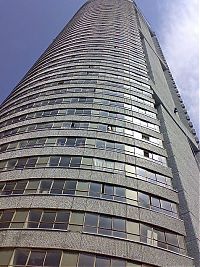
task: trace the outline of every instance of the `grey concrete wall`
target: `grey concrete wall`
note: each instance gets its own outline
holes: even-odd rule
[[[144,40],[145,49],[147,54],[149,66],[153,77],[152,83],[155,94],[155,98],[157,99],[158,115],[161,125],[161,133],[163,133],[164,139],[164,144],[168,154],[168,165],[172,168],[174,188],[178,190],[180,204],[179,209],[180,209],[181,217],[184,221],[186,229],[186,238],[189,255],[195,258],[195,266],[200,266],[199,255],[199,208],[200,208],[199,201],[199,167],[196,159],[197,155],[190,147],[194,146],[194,150],[198,151],[198,147],[194,137],[190,132],[184,116],[185,115],[180,103],[170,87],[170,77],[163,68],[161,60],[160,61],[161,56],[155,46],[155,44],[149,31],[148,27],[142,18],[140,16],[140,25]],[[178,104],[179,116],[174,114],[174,109]]]

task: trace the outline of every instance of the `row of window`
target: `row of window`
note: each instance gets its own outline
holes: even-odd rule
[[[106,51],[110,53],[114,53],[118,52],[127,54],[131,54],[133,57],[136,53],[136,55],[140,55],[144,57],[144,53],[141,47],[142,46],[130,46],[134,49],[131,50],[130,47],[126,47],[119,45],[114,45],[102,43],[88,43],[88,45],[83,44],[85,43],[80,44],[75,42],[73,45],[61,42],[60,43],[60,44],[57,43],[56,46],[57,47],[53,46],[47,51],[46,50],[45,56],[52,55],[52,54],[57,52],[58,50],[62,52],[62,51],[66,51],[66,50],[70,52],[77,51],[77,50],[83,48],[85,49],[90,48],[93,52],[93,50],[102,51]],[[67,35],[68,39],[70,35],[74,35],[74,33],[69,34]],[[66,36],[65,39],[66,40]]]
[[[51,267],[154,267],[149,265],[124,260],[117,258],[109,257],[104,255],[100,255],[90,254],[82,252],[81,253],[75,252],[66,251],[49,249],[50,250],[41,249],[23,248],[9,249],[1,249],[0,254],[0,266],[7,267]]]
[[[69,41],[68,39],[71,34],[71,38],[72,38],[73,33],[64,37],[64,42],[60,42],[59,46],[58,43],[53,48],[53,46],[47,51],[46,52],[42,59],[44,61],[45,59],[53,57],[58,55],[58,56],[63,54],[60,53],[66,52],[66,51],[71,54],[74,53],[82,51],[82,50],[87,51],[95,52],[96,51],[100,53],[101,53],[105,52],[110,54],[118,52],[121,55],[129,56],[130,54],[133,58],[135,56],[140,58],[144,58],[144,53],[140,44],[138,46],[138,42],[134,42],[131,46],[132,49],[130,49],[130,46],[128,47],[123,46],[119,44],[120,45],[114,45],[102,43],[92,42],[88,42],[86,46],[84,42],[80,43],[81,42],[73,42],[75,43],[69,45]],[[82,33],[80,33],[79,37],[83,39],[81,40],[88,41],[88,37],[92,36],[90,34],[85,37],[87,38],[83,38]],[[92,35],[93,39],[94,39],[98,38],[99,34],[97,33]],[[120,34],[124,34],[125,29],[122,33]]]
[[[5,114],[7,115],[14,114],[17,112],[32,108],[45,106],[47,105],[70,104],[74,104],[78,103],[83,104],[99,104],[101,105],[115,107],[120,108],[120,110],[125,109],[145,115],[153,118],[156,119],[156,113],[151,112],[145,109],[139,108],[132,103],[132,104],[133,105],[122,102],[105,99],[89,97],[67,97],[63,98],[58,98],[40,101],[28,104],[18,108],[14,109],[8,113]]]
[[[109,70],[105,71],[103,69],[99,69],[97,72],[95,69],[89,70],[84,70],[74,69],[72,72],[71,70],[66,72],[65,70],[63,71],[55,69],[51,70],[51,71],[43,73],[40,74],[35,77],[27,78],[26,79],[23,84],[23,85],[30,84],[32,80],[33,81],[39,81],[45,77],[45,78],[52,79],[63,77],[85,76],[89,76],[108,77],[112,77],[112,78],[124,80],[130,82],[134,81],[135,78],[139,78],[147,82],[150,80],[148,78],[140,74],[132,73],[131,75],[129,72],[127,76],[124,72],[122,74],[122,71],[120,76],[118,73],[118,75],[114,73]]]
[[[12,94],[12,98],[9,99],[12,99],[19,98],[19,95],[24,96],[25,91],[26,92],[30,93],[30,91],[37,91],[42,89],[43,88],[60,85],[67,84],[102,84],[106,86],[110,86],[115,87],[122,89],[132,90],[132,89],[136,90],[136,89],[142,94],[149,94],[150,97],[152,95],[141,88],[140,90],[140,85],[138,89],[136,84],[132,85],[118,82],[110,80],[100,80],[92,79],[78,80],[74,79],[72,80],[60,81],[52,82],[48,82],[44,84],[40,85],[37,84],[39,83],[35,83],[36,86],[32,87],[35,84],[33,84],[22,91],[22,89],[20,86],[20,91],[19,93],[15,92],[19,89],[14,90]],[[30,89],[31,86],[32,88]]]
[[[142,49],[141,46],[137,45],[132,45],[132,49],[124,48],[123,46],[123,50],[120,46],[115,46],[115,47],[107,45],[102,45],[95,43],[88,43],[88,45],[74,43],[74,45],[69,45],[67,41],[65,36],[65,44],[59,45],[59,50],[58,47],[49,49],[42,58],[42,62],[46,61],[46,59],[51,58],[49,59],[54,58],[62,55],[66,55],[66,51],[68,55],[79,52],[77,53],[80,54],[83,50],[84,54],[86,52],[96,52],[100,54],[113,54],[118,53],[118,55],[128,57],[132,59],[135,59],[135,57],[139,59],[144,59],[144,54]],[[95,38],[99,36],[98,32],[97,34],[93,33],[91,37]],[[90,34],[86,36],[85,41],[89,38]],[[79,38],[83,37],[80,32],[79,37]],[[123,34],[124,32],[120,33]]]
[[[103,27],[102,28],[102,24],[99,24],[98,28],[92,29],[88,29],[86,25],[82,25],[82,27],[77,34],[77,30],[69,32],[65,32],[62,37],[60,37],[58,41],[52,45],[50,49],[44,54],[42,58],[42,62],[47,59],[53,57],[60,54],[61,55],[66,51],[71,52],[75,50],[76,51],[80,52],[82,47],[80,41],[88,41],[89,47],[95,48],[97,49],[102,47],[105,48],[106,52],[110,53],[114,53],[118,52],[123,55],[127,56],[129,55],[134,56],[136,51],[137,52],[136,56],[140,55],[143,59],[144,55],[142,48],[138,31],[131,29],[123,28],[123,30],[119,30],[116,26],[111,29]],[[129,39],[132,41],[129,45],[123,46],[124,50],[120,48],[122,48],[122,43],[117,41],[115,46],[105,43],[105,39],[112,40],[111,36],[112,34],[115,42],[121,36],[120,40],[125,39],[123,40]],[[99,44],[98,45],[97,40],[101,37],[105,38],[104,41]],[[130,50],[130,45],[134,49]],[[96,47],[93,45],[97,43]],[[76,50],[74,49],[79,48]]]
[[[59,68],[51,70],[41,71],[40,71],[38,75],[30,76],[29,77],[31,78],[26,78],[21,85],[23,84],[24,85],[29,82],[35,80],[39,78],[47,75],[54,74],[58,71],[58,72],[71,70],[67,67],[62,67],[64,68]],[[106,69],[102,68],[98,69],[98,74],[96,71],[96,74],[92,72],[85,71],[86,67],[84,65],[84,69],[82,66],[81,74],[79,72],[80,66],[75,67],[77,68],[73,68],[74,72],[75,70],[77,71],[72,73],[68,73],[70,76],[70,74],[74,76],[74,75],[98,75],[98,76],[102,74],[102,70],[103,71],[104,71],[103,73],[107,73],[109,74],[111,70],[116,72],[116,69]],[[146,81],[150,80],[145,76],[142,75],[144,75],[143,72],[131,72],[120,70],[121,76],[117,76],[124,79],[127,78],[126,74],[130,77],[133,76],[143,79]],[[98,51],[98,52],[102,53],[106,50],[104,49],[98,49]],[[91,47],[86,49],[90,49],[90,53],[91,51]],[[97,49],[92,49],[94,51],[96,51]],[[100,69],[101,71],[99,74]],[[95,70],[94,67],[93,70]],[[83,51],[83,48],[82,49]]]
[[[49,59],[48,62],[50,62],[55,59],[59,59],[63,57],[67,57],[68,58],[73,57],[71,58],[78,57],[96,56],[107,57],[116,58],[124,62],[124,61],[133,62],[133,66],[135,61],[136,62],[142,64],[144,67],[145,65],[145,58],[137,53],[136,53],[133,55],[125,53],[120,52],[116,53],[116,51],[112,53],[107,50],[104,49],[103,51],[93,50],[93,51],[89,48],[83,49],[81,48],[77,49],[77,50],[69,52],[68,50],[60,53],[61,52],[56,51],[56,54],[44,57],[41,59],[40,64],[42,63],[46,63],[47,62],[47,58]],[[91,37],[95,37],[94,35]]]
[[[32,82],[29,82],[26,88],[29,88],[36,84],[47,81],[61,78],[65,78],[65,82],[69,83],[69,81],[74,84],[74,80],[78,78],[79,80],[80,78],[80,82],[78,80],[78,83],[83,83],[83,81],[81,79],[84,79],[84,84],[85,83],[90,83],[87,81],[92,79],[87,77],[88,75],[81,75],[81,72],[79,76],[78,76],[70,74],[60,74],[54,75],[47,77],[39,79],[35,81],[35,79],[34,78]],[[150,86],[147,84],[138,80],[136,80],[132,78],[121,78],[121,76],[113,75],[115,74],[110,74],[102,73],[102,75],[101,75],[98,73],[93,73],[95,74],[91,77],[96,76],[100,78],[98,79],[114,79],[116,83],[117,82],[121,80],[121,82],[126,82],[130,83],[134,85],[135,84],[142,86],[142,87],[150,89]],[[21,92],[21,88],[22,90],[24,86],[23,85],[20,89]],[[81,77],[83,76],[83,78]]]
[[[127,69],[120,67],[120,68],[116,66],[114,67],[107,66],[103,65],[101,66],[97,64],[98,65],[87,65],[89,64],[79,65],[65,66],[62,64],[58,64],[51,66],[51,68],[45,69],[45,68],[38,71],[34,71],[30,77],[35,77],[33,78],[40,77],[41,74],[51,73],[56,70],[59,71],[64,71],[74,69],[81,69],[83,70],[88,69],[92,69],[97,70],[101,69],[105,71],[109,70],[110,71],[116,71],[121,72],[128,75],[133,75],[133,73],[137,73],[145,75],[146,74],[147,76],[147,71],[143,69],[139,69],[133,66],[132,67],[132,68]],[[91,47],[88,45],[89,46],[83,45],[79,46],[77,46],[77,48],[82,47]],[[20,83],[22,84],[27,80],[25,80]],[[57,66],[61,66],[62,67],[54,68]],[[71,50],[69,47],[68,50]],[[94,47],[94,45],[91,46]],[[138,54],[138,51],[137,52]]]
[[[18,104],[24,102],[24,98],[14,103],[12,103],[12,110],[8,111],[1,116],[3,116],[7,115],[7,116],[26,109],[29,108],[38,107],[40,106],[67,103],[76,103],[75,99],[80,99],[80,101],[76,101],[82,103],[98,103],[102,104],[103,100],[103,104],[112,106],[118,106],[123,108],[132,110],[136,112],[139,112],[136,107],[133,107],[129,105],[122,102],[110,101],[108,99],[106,104],[106,99],[102,99],[97,98],[87,97],[85,101],[83,100],[81,101],[85,97],[75,97],[71,98],[67,97],[69,98],[52,99],[35,102],[13,109],[13,104]],[[119,97],[123,100],[124,99],[130,99],[133,105],[132,100],[133,101],[138,102],[151,107],[154,108],[154,103],[136,96],[131,95],[126,93],[116,92],[117,91],[99,89],[87,88],[68,88],[70,89],[65,89],[49,91],[40,93],[30,97],[27,99],[26,97],[26,101],[34,99],[38,97],[49,95],[72,93],[89,93],[87,92],[94,93],[100,95],[101,95],[102,98],[106,95],[117,97]],[[152,116],[156,116],[149,113],[145,115]],[[4,109],[5,110],[9,109],[7,105]],[[70,99],[74,99],[74,100],[70,100]]]
[[[18,141],[0,145],[0,152],[12,151],[13,150],[26,148],[41,147],[62,146],[69,147],[88,147],[107,150],[112,151],[120,152],[129,155],[133,155],[146,158],[155,162],[166,166],[167,164],[166,158],[157,154],[151,152],[145,149],[141,149],[130,145],[126,145],[122,143],[108,141],[100,139],[96,139],[81,137],[44,137],[42,138],[37,138]]]
[[[113,74],[107,74],[107,76],[106,77],[106,73],[102,73],[102,75],[105,79],[108,75],[108,78],[112,78],[116,80],[116,78],[122,80],[123,82],[127,82],[140,85],[146,88],[150,89],[150,86],[147,84],[141,81],[130,78],[126,78],[126,79],[120,77],[122,76],[117,76]],[[48,77],[46,78],[40,79],[37,81],[30,82],[28,85],[21,85],[20,88],[17,88],[16,88],[15,92],[16,92],[20,89],[20,91],[24,88],[28,88],[34,86],[32,85],[38,84],[38,82],[48,81],[49,79],[53,79],[54,76],[50,77]],[[88,63],[88,57],[97,57],[100,55],[98,54],[94,54],[90,53],[92,54],[80,55],[82,56],[75,54],[74,55],[70,57],[69,56],[67,57],[73,59],[78,57],[81,58],[84,56],[85,61]],[[64,56],[56,59],[56,63],[57,62],[63,59],[64,57],[66,60],[66,56]],[[61,76],[56,75],[57,79],[59,77],[69,77],[66,75],[59,75]],[[104,57],[102,54],[101,58],[101,62],[104,58]],[[112,55],[113,58],[116,55]],[[131,59],[129,62],[130,63]],[[124,58],[123,60],[125,60]],[[120,82],[119,80],[118,82]],[[70,62],[71,64],[71,61]],[[138,65],[138,62],[137,63]]]
[[[83,196],[102,199],[112,201],[116,201],[124,203],[131,205],[143,207],[149,209],[169,215],[177,218],[178,216],[177,206],[175,203],[158,198],[145,193],[123,187],[110,185],[109,184],[93,182],[84,181],[56,179],[57,180],[49,179],[45,179],[43,180],[24,180],[8,182],[0,182],[0,195],[5,196],[11,195],[34,194],[66,195],[75,196]]]
[[[155,131],[159,132],[159,126],[155,124],[144,121],[137,118],[119,113],[101,110],[89,109],[71,108],[67,108],[69,109],[57,109],[41,111],[33,112],[12,118],[12,119],[5,120],[4,122],[0,123],[0,127],[8,126],[9,125],[23,121],[31,119],[46,117],[63,116],[69,115],[88,116],[94,116],[110,118],[128,122],[144,127],[149,128]]]
[[[147,170],[142,168],[127,164],[122,163],[117,161],[106,160],[98,158],[83,157],[77,156],[36,156],[30,157],[17,158],[6,160],[0,161],[0,172],[4,171],[17,169],[20,170],[32,168],[58,167],[63,168],[89,168],[89,169],[93,168],[96,170],[111,172],[122,172],[129,177],[137,178],[146,181],[159,185],[167,187],[171,187],[171,178]]]
[[[138,85],[144,87],[142,88],[146,88],[150,89],[150,85],[147,84],[134,79],[130,79],[127,81],[125,80],[124,79],[122,84],[126,83],[124,82],[130,83],[130,82],[137,86]],[[35,82],[34,82],[29,85],[25,86],[20,86],[20,91],[24,88],[29,88],[36,84],[38,84],[39,81]],[[86,54],[84,58],[84,59],[87,64],[89,63],[89,59],[90,57],[94,59],[95,54],[94,56],[88,54],[88,55]],[[120,84],[120,81],[116,81],[116,78],[113,78],[114,82]],[[73,55],[75,56],[71,56],[71,59],[77,58],[78,55]],[[40,80],[40,82],[49,80],[49,78],[44,79]],[[66,55],[65,57],[61,57],[56,60],[57,61],[64,58],[66,59]],[[102,56],[100,57],[101,61],[104,61],[104,57]],[[66,80],[66,83],[69,83],[70,80]],[[112,77],[109,74],[109,79],[111,79]],[[92,84],[93,83],[98,83],[93,80]],[[83,57],[81,56],[83,55],[79,56],[79,59]],[[16,92],[19,88],[16,88],[15,91]],[[71,64],[74,61],[70,61]],[[100,55],[96,54],[97,57]],[[104,77],[105,78],[106,78],[105,74]],[[77,83],[81,83],[81,80],[80,82]],[[72,81],[74,82],[73,79]],[[89,83],[88,81],[87,83]],[[130,65],[130,62],[129,63]],[[99,79],[100,81],[100,78]]]
[[[146,68],[143,66],[134,63],[134,65],[130,65],[118,62],[110,62],[109,59],[108,60],[104,60],[101,64],[100,62],[103,60],[97,60],[95,64],[93,65],[88,65],[88,62],[84,62],[84,60],[64,60],[59,63],[45,64],[41,69],[41,65],[38,66],[33,69],[30,73],[32,75],[39,73],[41,73],[41,71],[49,70],[49,68],[54,68],[58,66],[61,66],[66,65],[65,68],[67,70],[71,68],[78,68],[82,67],[89,68],[101,68],[106,69],[108,68],[112,70],[117,70],[125,72],[125,70],[127,74],[132,71],[136,70],[141,73],[147,74]],[[74,64],[73,66],[68,66],[72,64]],[[78,63],[78,65],[77,65],[74,63]],[[17,86],[21,85],[21,83]],[[46,67],[44,66],[47,65]],[[118,67],[119,65],[119,69]]]
[[[13,108],[13,104],[17,105],[26,101],[29,101],[42,96],[56,95],[60,94],[73,93],[93,93],[105,95],[109,95],[122,98],[122,99],[126,98],[143,104],[149,106],[154,107],[154,103],[151,102],[142,98],[127,93],[123,93],[119,91],[107,90],[108,89],[90,88],[77,88],[79,87],[73,88],[74,87],[70,88],[57,89],[45,91],[18,99],[13,103],[9,105],[8,105],[3,109],[0,111],[7,111],[8,108],[11,107]],[[127,91],[131,93],[136,92],[142,94],[146,96],[151,97],[151,94],[145,91],[142,91],[136,88],[132,88],[132,90]],[[12,110],[5,113],[4,116],[13,113],[13,111]],[[43,89],[46,85],[44,86],[39,86],[40,89]],[[24,107],[19,107],[19,111],[24,109],[22,108]]]
[[[127,128],[119,127],[118,127],[114,125],[89,122],[69,121],[63,121],[65,122],[59,121],[61,122],[45,122],[36,124],[32,124],[25,126],[18,127],[16,128],[1,132],[0,134],[0,138],[1,138],[17,134],[26,133],[30,132],[35,131],[50,129],[84,129],[93,130],[111,133],[116,133],[122,135],[129,136],[133,138],[157,145],[161,147],[163,147],[162,142],[163,141],[159,139],[151,136],[147,134],[141,133]],[[1,148],[0,151],[2,152],[5,150]]]
[[[27,209],[19,209],[15,210],[0,210],[0,229],[9,228],[21,228],[25,229],[29,228],[38,229],[55,229],[81,232],[97,234],[121,238],[137,242],[142,242],[154,246],[162,248],[183,254],[186,254],[184,236],[146,224],[118,217],[86,212],[79,212],[67,210],[35,209],[25,210]]]

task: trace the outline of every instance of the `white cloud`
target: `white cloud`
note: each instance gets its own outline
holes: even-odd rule
[[[198,27],[199,27],[198,18],[198,0],[172,0],[166,1],[162,8],[162,14],[163,18],[161,28],[160,38],[162,48],[169,66],[172,72],[191,119],[195,127],[196,131],[198,131],[199,117],[199,62]]]

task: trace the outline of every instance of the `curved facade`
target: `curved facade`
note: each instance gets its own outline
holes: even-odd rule
[[[82,7],[40,58],[1,106],[0,129],[0,151],[1,155],[0,168],[0,191],[1,195],[0,226],[1,249],[0,254],[0,266],[37,266],[118,267],[189,266],[193,266],[194,251],[188,251],[190,239],[186,234],[182,213],[179,207],[179,200],[182,201],[177,191],[181,191],[176,185],[179,181],[173,165],[175,161],[171,154],[170,130],[167,124],[167,116],[181,126],[181,109],[178,115],[169,113],[169,109],[175,102],[175,97],[171,96],[169,82],[164,105],[160,100],[159,95],[161,87],[154,67],[151,63],[151,55],[147,43],[148,37],[153,42],[158,61],[157,67],[170,74],[161,57],[155,38],[134,3],[128,0],[90,0]],[[197,146],[194,137],[187,126],[181,131]]]

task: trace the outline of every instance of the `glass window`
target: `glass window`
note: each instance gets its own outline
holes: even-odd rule
[[[146,208],[150,208],[150,199],[148,195],[144,194],[139,192],[138,195],[138,199],[139,205]]]
[[[31,194],[29,193],[36,193],[37,192],[38,184],[39,186],[39,181],[37,180],[32,180],[34,181],[29,181],[25,191],[25,193]]]
[[[144,134],[142,134],[142,139],[147,140],[145,141],[149,141],[149,137],[150,138],[148,135]]]
[[[58,138],[57,141],[57,145],[60,146],[64,146],[66,141],[66,138]]]
[[[74,147],[76,142],[76,138],[67,138],[66,146],[73,147]]]
[[[79,157],[72,157],[70,167],[80,167],[81,165],[81,159],[83,158]]]
[[[95,256],[84,254],[80,254],[78,267],[93,267],[94,265]]]
[[[59,161],[59,166],[64,167],[69,167],[70,163],[71,157],[67,156],[62,156],[60,162]]]
[[[106,144],[106,149],[113,150],[115,149],[115,143],[113,142],[105,142]]]
[[[131,165],[125,164],[125,170],[127,175],[130,175],[135,173],[135,167]]]
[[[49,165],[50,167],[54,167],[58,166],[58,165],[60,158],[59,156],[51,156],[50,159]]]
[[[0,171],[4,169],[6,165],[6,162],[7,164],[7,169],[13,169],[15,165],[17,160],[14,162],[14,166],[12,166],[12,163],[9,167],[9,160],[8,163],[6,161],[0,161]]]
[[[4,210],[0,219],[0,228],[9,228],[10,224],[10,223],[12,220],[13,216],[15,212],[14,210]]]
[[[76,146],[84,146],[86,141],[86,138],[77,138],[76,142]]]
[[[46,253],[45,252],[34,250],[36,251],[32,250],[34,251],[31,251],[31,254],[28,261],[28,265],[31,266],[43,266],[45,255]]]
[[[20,210],[16,211],[16,212],[12,221],[12,223],[11,227],[14,228],[19,228],[17,227],[23,228],[24,223],[28,214],[28,211],[18,211]]]
[[[129,233],[135,235],[139,235],[139,223],[131,222],[132,221],[127,221],[126,223],[127,229],[127,233]]]
[[[97,227],[98,221],[98,215],[86,213],[85,220],[84,226],[85,225],[87,225]]]
[[[112,267],[126,267],[126,261],[114,259],[112,259]]]
[[[102,185],[98,183],[91,183],[90,186],[90,190],[89,195],[91,196],[100,197],[102,189]]]
[[[61,251],[47,251],[47,254],[45,259],[44,266],[53,267],[59,267],[61,256]]]
[[[5,151],[7,148],[8,146],[8,150],[13,150],[17,148],[18,144],[18,142],[14,142],[9,144],[3,145],[5,146],[1,148],[4,149],[1,151]]]
[[[165,176],[164,176],[157,174],[156,177],[157,177],[157,181],[162,184],[165,184],[166,183],[166,179]]]
[[[147,244],[151,245],[152,243],[152,228],[148,226],[141,224],[140,226],[141,242],[147,243]]]
[[[4,188],[4,195],[8,195],[12,194],[14,189],[16,185],[16,183],[14,182],[10,182],[6,184]]]
[[[77,267],[78,255],[79,254],[71,253],[64,252],[63,255],[62,260],[61,267]]]
[[[113,219],[113,230],[121,231],[125,232],[126,230],[126,221],[122,219],[114,218]]]
[[[53,185],[51,189],[51,194],[62,194],[63,186],[64,188],[64,182],[65,184],[64,180],[54,180]]]
[[[24,192],[25,186],[26,188],[27,181],[18,181],[13,192],[13,194],[23,194]]]
[[[89,183],[88,182],[84,182],[78,181],[77,186],[77,190],[80,191],[88,191],[89,189]]]
[[[66,211],[64,211],[60,210],[62,211],[57,211],[57,214],[54,226],[54,229],[62,229],[67,230],[69,221],[70,212]]]
[[[29,254],[30,250],[26,249],[16,249],[15,252],[13,261],[13,265],[16,266],[26,266],[26,264]]]
[[[71,215],[70,220],[70,224],[83,225],[84,215],[84,213],[72,212]]]
[[[32,158],[28,158],[26,165],[26,167],[31,168],[35,167],[38,159],[37,157],[30,157]]]
[[[166,239],[167,243],[174,246],[178,246],[178,242],[177,235],[175,234],[170,233],[166,232]]]
[[[87,157],[83,157],[85,158],[82,158],[82,164],[87,166],[91,166],[93,163],[93,162],[92,158]]]
[[[99,226],[100,228],[111,229],[112,225],[112,219],[106,216],[100,216],[99,221]]]
[[[106,142],[101,140],[96,140],[96,147],[99,148],[105,149]]]
[[[49,146],[54,146],[57,142],[57,138],[48,138],[46,142],[46,145]]]
[[[96,258],[95,267],[110,267],[110,259],[105,257],[97,256]]]
[[[0,266],[9,266],[10,259],[12,255],[12,251],[10,250],[5,250],[1,248],[0,255]]]
[[[151,197],[151,204],[152,206],[151,207],[153,210],[160,211],[160,200],[157,198]]]
[[[29,217],[28,222],[29,220],[28,227],[29,228],[37,228],[42,214],[42,211],[40,210],[33,209],[35,210],[31,210],[29,213]]]
[[[23,169],[26,164],[27,160],[27,158],[21,158],[19,159],[18,160],[18,161],[15,167],[17,169]]]
[[[10,169],[14,169],[15,166],[17,162],[17,159],[12,159],[8,161],[8,163],[7,163],[7,168],[9,171]],[[3,165],[2,167],[3,167],[5,162],[2,162],[2,165]],[[2,168],[2,169],[4,169]]]
[[[42,217],[40,224],[40,226],[38,227],[43,228],[53,228],[53,224],[55,220],[56,212],[48,211],[44,211]]]
[[[42,167],[46,166],[49,160],[49,157],[39,157],[37,163],[37,167],[43,166]]]
[[[25,146],[30,147],[34,147],[36,145],[37,141],[37,139],[30,139],[32,140],[23,141],[21,141],[25,143],[24,144],[20,144],[21,147],[27,147]]]
[[[126,189],[126,196],[127,200],[126,198],[127,204],[136,205],[138,204],[137,200],[138,202],[138,196],[137,198],[138,193],[137,192],[132,190]]]
[[[146,176],[146,171],[144,169],[137,167],[136,168],[137,175],[144,177]]]
[[[103,193],[107,195],[113,196],[114,194],[114,187],[109,185],[103,185],[102,188],[102,193]]]
[[[161,200],[161,208],[171,212],[172,208],[171,210],[171,203],[167,201],[163,200]]]
[[[76,183],[78,182],[71,180],[67,181],[66,181],[63,192],[63,194],[70,194],[74,195],[75,193],[76,187]]]
[[[47,180],[42,180],[40,184],[39,192],[42,193],[49,193],[51,186],[53,180],[49,180],[51,179]]]

